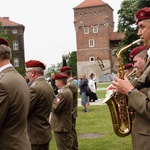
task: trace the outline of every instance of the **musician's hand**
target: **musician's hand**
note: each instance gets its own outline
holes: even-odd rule
[[[126,75],[124,76],[124,80],[121,79],[116,76],[114,79],[114,81],[112,81],[112,91],[116,93],[121,93],[127,95],[129,91],[129,90],[133,89],[133,86],[128,79]]]

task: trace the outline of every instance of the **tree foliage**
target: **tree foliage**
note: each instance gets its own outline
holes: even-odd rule
[[[6,39],[7,41],[8,38],[6,34],[4,34],[4,27],[2,26],[2,22],[0,22],[0,37]]]
[[[77,60],[76,55],[76,51],[72,51],[74,52],[71,52],[69,59],[66,60],[68,67],[69,65],[72,69],[72,74],[73,76],[77,76],[77,64],[76,66]],[[52,72],[59,73],[60,72],[59,69],[63,66],[63,62],[59,63],[55,64],[57,65],[53,64],[46,70],[45,75],[46,77],[50,77],[50,75]]]
[[[138,4],[138,8],[150,7],[150,0],[139,0]]]
[[[76,51],[72,51],[74,52],[71,52],[70,57],[68,63],[68,64],[72,69],[72,74],[73,76],[77,76],[77,62]]]
[[[120,32],[124,33],[125,37],[122,41],[118,50],[127,45],[128,45],[139,38],[137,35],[137,29],[138,31],[137,25],[136,25],[134,20],[136,11],[141,8],[145,7],[150,6],[150,1],[148,0],[123,0],[121,4],[121,7],[119,11],[118,12],[119,17],[118,22],[118,32]],[[124,61],[126,63],[130,62],[129,61],[129,53],[133,48],[137,46],[138,45],[134,45],[126,50],[123,55]]]

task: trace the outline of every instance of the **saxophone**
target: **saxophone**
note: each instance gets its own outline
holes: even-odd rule
[[[123,94],[119,93],[112,93],[109,99],[106,101],[105,102],[109,108],[112,120],[112,124],[113,124],[114,131],[117,136],[124,137],[130,134],[131,132],[132,120],[132,116],[130,112],[129,114],[128,100],[127,96]],[[139,44],[137,43],[141,42],[141,39],[139,39],[118,51],[117,55],[118,61],[118,76],[120,79],[124,79],[124,65],[122,57],[122,53],[128,48],[135,44]],[[135,73],[134,70],[133,73]],[[130,75],[132,75],[131,73]]]

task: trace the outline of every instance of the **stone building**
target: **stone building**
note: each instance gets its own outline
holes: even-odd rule
[[[7,42],[8,41],[10,48],[11,46],[12,52],[12,58],[11,62],[12,64],[20,74],[24,76],[25,74],[25,64],[24,47],[24,33],[25,27],[21,24],[14,22],[10,20],[9,21],[9,17],[0,17],[1,28],[0,30],[1,34],[3,34],[6,38]]]
[[[123,38],[123,34],[115,32],[113,32],[114,28],[113,14],[113,10],[108,4],[101,0],[84,0],[82,3],[72,9],[74,9],[74,25],[76,33],[77,55],[77,66],[78,76],[85,72],[88,77],[93,72],[96,76],[96,80],[99,81],[99,79],[100,75],[109,73],[116,72],[116,58],[114,55],[114,50],[118,49],[119,44]]]

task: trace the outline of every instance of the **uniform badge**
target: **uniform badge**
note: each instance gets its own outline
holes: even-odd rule
[[[60,102],[60,98],[57,98],[56,101],[58,104]]]

